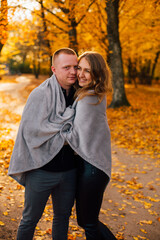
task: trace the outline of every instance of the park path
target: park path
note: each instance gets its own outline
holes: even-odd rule
[[[112,140],[112,155],[113,159],[112,172],[112,178],[105,192],[102,206],[100,214],[100,218],[112,231],[117,237],[117,239],[134,240],[146,239],[151,240],[160,240],[160,168],[160,159],[152,159],[146,155],[139,155],[116,146]],[[23,197],[24,191],[23,187],[19,186],[16,182],[7,176],[7,172],[3,172],[0,176],[0,196],[1,200],[0,215],[0,224],[1,220],[5,224],[0,227],[0,240],[15,239],[16,231],[21,215],[23,208]],[[22,94],[26,86],[31,83],[31,79],[25,76],[20,76],[13,82],[0,82],[0,91],[7,96],[8,102],[0,102],[0,108],[8,108],[11,112],[22,115],[21,114],[26,101]],[[51,239],[51,221],[52,217],[51,200],[49,201],[42,218],[38,225],[35,235],[35,240],[47,240]],[[70,231],[69,239],[84,239],[83,231],[77,226],[75,214],[75,210],[73,210],[73,214],[70,220]],[[18,124],[6,123],[4,121],[4,125],[9,125],[11,129],[10,137],[14,139],[18,128]]]
[[[21,114],[23,110],[24,104],[26,100],[23,98],[20,92],[22,90],[31,82],[31,79],[30,79],[25,76],[21,76],[17,77],[15,82],[6,82],[5,84],[4,80],[1,84],[0,82],[0,91],[9,94],[13,99],[13,103],[12,101],[9,103],[3,103],[3,106],[4,108],[6,104],[7,109],[9,107],[12,111],[18,114]],[[19,104],[15,103],[14,99],[18,100],[17,99],[19,100]]]

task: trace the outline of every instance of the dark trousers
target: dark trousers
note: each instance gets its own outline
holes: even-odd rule
[[[109,177],[103,172],[92,165],[88,163],[78,156],[78,183],[76,197],[76,202],[77,220],[79,225],[85,230],[86,240],[114,240],[116,239],[114,235],[112,233],[107,227],[107,226],[100,222],[98,218],[103,198],[103,194],[106,187],[109,181]]]
[[[45,206],[50,195],[52,196],[53,208],[54,214],[52,232],[52,238],[55,240],[67,240],[68,229],[69,219],[74,202],[75,197],[76,185],[77,173],[76,169],[65,172],[50,172],[38,169],[33,171],[29,172],[26,177],[25,196],[25,201],[23,214],[18,230],[17,236],[17,240],[32,240],[34,234],[35,228],[43,213]]]

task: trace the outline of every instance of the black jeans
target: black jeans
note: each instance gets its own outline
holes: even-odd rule
[[[52,235],[52,239],[57,240],[67,240],[68,229],[69,219],[74,202],[76,190],[76,185],[77,173],[76,169],[64,172],[50,172],[39,169],[28,172],[26,177],[25,196],[25,201],[23,215],[18,230],[17,236],[17,240],[32,240],[33,238],[35,228],[42,215],[47,202],[50,195],[52,196],[53,208],[54,214],[53,223],[52,230],[53,228]]]
[[[78,156],[77,158],[78,162],[78,183],[76,197],[76,202],[77,220],[79,225],[85,230],[86,240],[114,240],[116,239],[114,235],[112,233],[107,227],[107,226],[100,222],[98,218],[103,198],[103,194],[106,187],[109,181],[109,177],[103,172],[97,168],[92,165],[88,163]]]

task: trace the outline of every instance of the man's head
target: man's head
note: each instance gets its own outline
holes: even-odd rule
[[[61,48],[54,53],[52,59],[52,68],[51,66],[52,71],[55,75],[59,83],[63,88],[67,90],[68,89],[74,84],[77,79],[77,63],[78,65],[77,56],[73,49],[67,48]]]

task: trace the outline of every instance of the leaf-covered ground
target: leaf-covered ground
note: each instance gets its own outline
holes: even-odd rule
[[[134,240],[146,239],[151,240],[158,240],[160,235],[160,188],[160,173],[159,169],[160,165],[159,126],[160,110],[159,106],[160,100],[160,92],[157,86],[149,87],[140,86],[136,89],[131,85],[126,85],[126,91],[127,97],[132,107],[123,107],[119,109],[108,109],[107,112],[109,124],[111,129],[112,143],[112,152],[113,160],[112,177],[111,181],[105,192],[104,199],[100,214],[100,218],[113,232],[117,237],[117,239]],[[37,83],[33,76],[29,76],[30,82],[28,80],[28,76],[22,76],[15,79],[15,77],[8,77],[0,82],[0,196],[1,200],[0,215],[0,240],[5,239],[16,239],[16,231],[22,214],[24,198],[23,199],[24,189],[7,175],[7,171],[11,154],[23,107],[30,91],[46,78],[42,77]],[[49,199],[42,218],[39,223],[36,230],[34,240],[47,240],[51,239],[51,231],[52,211],[51,200]],[[70,225],[68,239],[85,239],[83,230],[77,226],[75,211],[73,208],[73,213],[70,220]],[[109,95],[108,103],[111,97]]]
[[[108,109],[108,113],[109,123],[111,130],[112,139],[120,146],[141,154],[149,154],[153,158],[160,158],[160,97],[160,86],[147,87],[145,86],[138,86],[138,88],[135,88],[131,85],[126,85],[126,91],[127,97],[131,105],[130,107],[123,107],[116,109]]]

